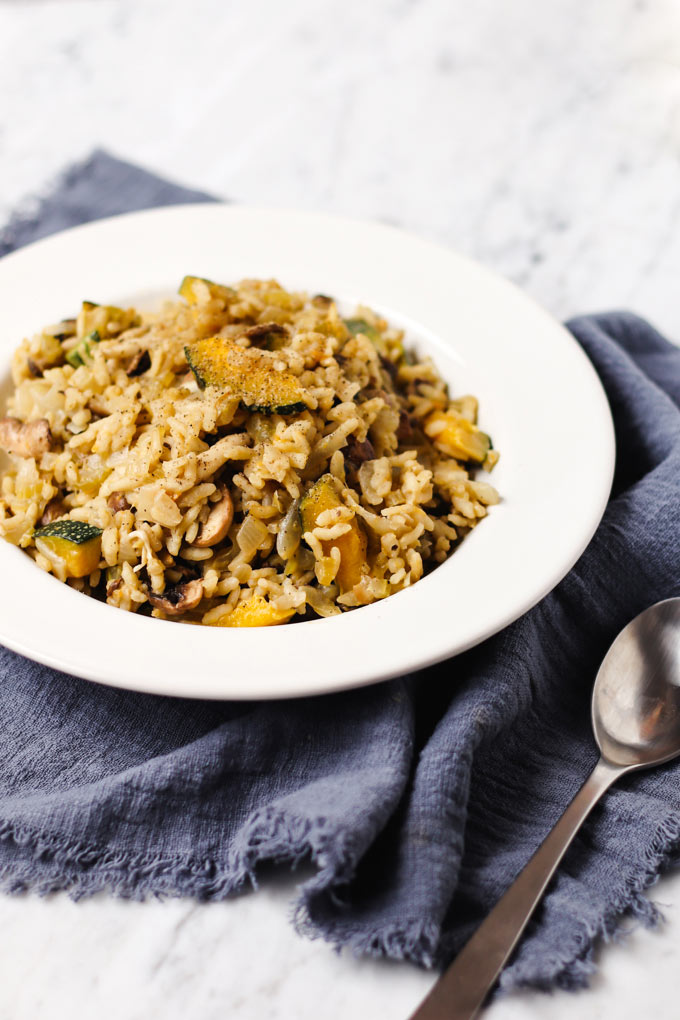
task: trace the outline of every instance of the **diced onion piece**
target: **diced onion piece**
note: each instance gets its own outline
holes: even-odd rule
[[[341,609],[335,604],[334,600],[337,595],[337,590],[334,586],[325,588],[321,588],[310,586],[304,586],[303,590],[306,596],[306,602],[318,616],[327,617],[341,614]]]
[[[302,531],[299,513],[299,499],[295,499],[291,504],[281,523],[280,529],[277,537],[276,548],[278,554],[284,562],[288,561],[297,549],[300,543]]]
[[[237,543],[244,557],[249,558],[260,548],[264,545],[268,537],[268,529],[261,521],[248,514],[245,518],[237,534]]]

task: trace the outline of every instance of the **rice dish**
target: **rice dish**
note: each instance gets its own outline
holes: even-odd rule
[[[488,435],[477,425],[478,401],[471,394],[452,397],[432,362],[404,346],[404,334],[366,306],[345,318],[333,298],[284,290],[276,281],[248,279],[229,287],[196,277],[184,277],[178,298],[152,313],[84,302],[79,313],[22,342],[12,360],[14,390],[0,424],[0,445],[11,463],[0,479],[0,536],[23,549],[43,571],[114,607],[181,622],[217,626],[262,626],[332,616],[380,600],[413,584],[444,560],[500,499],[495,489],[474,472],[491,470],[499,457]]]

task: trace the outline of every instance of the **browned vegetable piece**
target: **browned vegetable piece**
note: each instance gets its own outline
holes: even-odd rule
[[[133,357],[128,365],[126,371],[127,377],[136,377],[148,371],[151,365],[151,360],[148,350],[139,350]]]
[[[113,491],[109,496],[107,500],[107,507],[114,513],[130,509],[130,505],[125,496],[124,493],[117,491]]]
[[[213,504],[207,520],[203,523],[193,544],[200,547],[210,547],[223,540],[226,536],[233,520],[234,512],[233,503],[226,483],[218,487],[221,497],[217,502]]]
[[[60,497],[53,497],[47,504],[38,522],[38,526],[42,528],[52,523],[61,517],[66,515],[68,512]]]
[[[203,583],[202,579],[196,579],[166,590],[161,596],[149,592],[149,601],[154,607],[162,609],[168,616],[177,616],[197,607],[203,596]]]
[[[242,335],[248,338],[253,346],[260,346],[270,351],[274,351],[279,349],[285,345],[288,338],[288,333],[285,327],[279,323],[272,322],[268,323],[262,323],[249,327]]]
[[[364,462],[370,460],[375,459],[375,451],[371,442],[368,438],[361,442],[358,441],[354,434],[350,434],[348,437],[345,455],[345,460],[350,460],[358,466]]]
[[[347,445],[344,451],[345,465],[345,471],[348,485],[353,488],[358,488],[358,469],[364,461],[375,459],[375,451],[371,441],[367,438],[363,442],[359,442],[353,434],[349,434]]]
[[[32,457],[36,458],[49,451],[52,443],[52,437],[48,421],[45,418],[23,423],[18,419],[11,417],[0,418],[0,447],[11,453],[24,458]]]
[[[413,437],[413,426],[410,418],[407,412],[403,410],[400,411],[399,425],[396,431],[396,435],[399,441],[407,443],[412,441]]]
[[[105,573],[106,589],[106,596],[109,597],[123,585],[124,581],[122,574],[122,567],[117,564],[107,568]]]

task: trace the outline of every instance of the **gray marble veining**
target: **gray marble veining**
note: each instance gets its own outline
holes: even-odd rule
[[[680,8],[670,0],[652,4],[637,0],[559,0],[547,6],[524,0],[508,5],[492,0],[471,4],[434,0],[410,3],[377,0],[369,5],[336,0],[238,5],[196,0],[190,12],[180,3],[51,0],[0,5],[0,92],[4,97],[0,141],[0,219],[28,192],[38,188],[68,160],[99,144],[198,186],[245,202],[322,209],[387,220],[454,246],[514,279],[557,316],[607,307],[630,305],[680,336],[680,314],[673,294],[680,253]]]

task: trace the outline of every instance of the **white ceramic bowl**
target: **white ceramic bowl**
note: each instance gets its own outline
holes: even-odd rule
[[[30,246],[0,261],[0,373],[4,397],[9,390],[8,366],[11,353],[23,337],[78,310],[82,298],[109,303],[133,303],[172,293],[186,272],[226,282],[248,276],[277,278],[284,286],[328,293],[347,302],[365,302],[407,329],[408,341],[432,356],[454,395],[472,392],[480,398],[480,422],[502,454],[492,479],[503,500],[442,566],[407,590],[378,603],[333,618],[296,625],[242,630],[192,627],[128,614],[86,597],[43,573],[19,550],[0,540],[0,641],[24,655],[80,677],[124,688],[189,697],[242,699],[310,695],[367,684],[443,660],[485,639],[520,616],[557,584],[581,554],[601,518],[610,489],[614,460],[614,433],[607,400],[591,364],[569,333],[512,285],[455,253],[386,226],[314,214],[214,205],[194,205],[131,214],[79,227]]]

